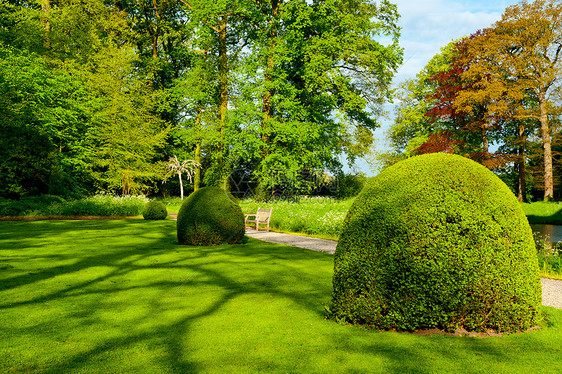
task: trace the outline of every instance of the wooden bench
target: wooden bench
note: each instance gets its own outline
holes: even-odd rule
[[[269,231],[269,227],[272,209],[261,209],[259,207],[256,214],[245,214],[245,225],[248,226],[255,226],[255,230],[259,231],[260,225],[266,225],[266,231]]]

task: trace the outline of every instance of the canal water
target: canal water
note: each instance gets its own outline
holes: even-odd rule
[[[562,225],[537,224],[530,224],[531,227],[534,233],[539,233],[542,237],[546,238],[546,241],[551,242],[558,242],[562,241]]]

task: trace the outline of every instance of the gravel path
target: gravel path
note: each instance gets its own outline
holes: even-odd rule
[[[562,281],[545,278],[541,278],[542,287],[543,305],[553,307],[558,309],[562,309]]]
[[[253,238],[272,243],[281,244],[303,248],[320,252],[324,252],[333,254],[337,245],[337,241],[320,239],[301,236],[273,232],[257,231],[247,228],[246,235]],[[562,281],[544,278],[541,279],[542,287],[543,305],[553,307],[558,309],[562,309]]]
[[[268,231],[256,231],[252,229],[246,228],[246,235],[253,238],[272,243],[281,244],[303,248],[320,252],[325,252],[333,254],[337,245],[337,241],[314,238],[296,235],[292,235]]]

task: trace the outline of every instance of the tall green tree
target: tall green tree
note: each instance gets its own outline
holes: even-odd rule
[[[192,71],[188,72],[180,79],[184,88],[188,83],[196,86],[195,91],[206,95],[196,94],[198,98],[194,101],[186,98],[194,104],[191,117],[196,128],[200,128],[203,123],[203,128],[209,128],[209,123],[215,122],[216,131],[215,137],[207,138],[207,158],[209,162],[205,175],[206,184],[228,187],[227,182],[231,167],[230,144],[233,128],[230,124],[229,113],[229,106],[233,100],[232,96],[236,90],[235,85],[235,74],[243,48],[247,41],[244,22],[249,22],[245,14],[252,5],[251,1],[229,1],[221,0],[214,2],[195,0],[181,0],[184,6],[185,16],[189,21],[190,43],[192,56],[191,65],[192,69],[204,72],[201,83],[196,82],[198,78]],[[212,107],[216,108],[216,120],[212,120],[203,114]],[[200,136],[196,146],[196,152],[202,152],[201,145],[203,140]],[[215,90],[208,88],[214,85]]]
[[[96,101],[91,108],[92,125],[88,133],[88,139],[92,147],[92,166],[99,188],[109,190],[118,190],[124,195],[150,192],[150,188],[160,177],[162,167],[155,162],[158,149],[162,148],[166,140],[169,129],[161,119],[152,111],[156,103],[151,95],[151,81],[138,76],[133,65],[133,49],[115,46],[108,47],[103,52],[93,58],[89,84],[93,89]]]
[[[352,161],[366,152],[372,141],[372,132],[378,125],[373,117],[379,113],[381,104],[390,97],[390,84],[394,73],[401,61],[401,50],[397,44],[399,29],[396,23],[398,18],[395,6],[385,1],[376,4],[369,1],[316,1],[311,3],[299,0],[259,3],[262,17],[259,24],[255,26],[253,50],[253,68],[250,72],[256,92],[253,96],[261,97],[260,104],[254,112],[257,116],[245,126],[242,134],[256,134],[252,156],[261,162],[257,174],[263,183],[272,187],[303,169],[309,169],[330,167],[335,169],[339,168],[339,156],[344,153]],[[391,41],[385,45],[381,41],[384,37]]]
[[[203,170],[195,179],[195,184],[224,184],[234,165],[242,165],[271,187],[306,169],[339,168],[342,153],[351,161],[368,151],[382,103],[390,98],[390,81],[401,59],[396,7],[386,1],[375,3],[368,0],[274,0],[270,1],[240,0],[235,1],[173,0],[138,1],[128,0],[44,0],[38,1],[15,0],[0,3],[0,40],[4,57],[0,79],[6,118],[18,119],[8,123],[12,134],[28,134],[36,146],[25,147],[26,164],[34,178],[12,180],[10,189],[19,194],[61,190],[60,186],[77,184],[69,190],[110,189],[123,193],[150,192],[156,179],[155,165],[173,155],[200,160]],[[16,170],[19,161],[14,159],[9,170]],[[9,71],[10,64],[22,69]],[[8,152],[12,143],[6,142]]]
[[[0,195],[15,198],[29,194],[49,193],[56,194],[70,194],[83,191],[80,181],[88,180],[87,170],[84,157],[86,151],[82,142],[82,135],[85,130],[84,119],[86,115],[82,100],[85,96],[83,82],[71,72],[60,70],[55,73],[39,55],[25,51],[19,51],[0,42],[0,131],[1,135],[0,140]]]
[[[149,112],[154,107],[151,89],[146,87],[145,79],[134,66],[134,50],[128,47],[131,34],[124,13],[110,4],[97,0],[80,1],[63,0],[53,3],[43,2],[40,8],[34,3],[22,3],[11,6],[16,12],[10,17],[2,17],[2,24],[15,26],[9,30],[2,26],[4,40],[12,45],[5,55],[6,68],[1,75],[6,87],[15,87],[10,95],[5,95],[7,118],[19,117],[19,121],[10,121],[11,133],[26,133],[43,145],[23,156],[32,165],[41,165],[41,171],[34,172],[36,181],[19,184],[33,184],[19,193],[84,193],[97,183],[97,188],[110,189],[117,188],[124,193],[147,190],[151,179],[155,148],[161,141],[165,126]],[[14,60],[21,67],[13,71]],[[15,150],[8,145],[7,152],[14,154]],[[22,109],[23,102],[26,108],[24,116]],[[29,38],[33,43],[24,43]]]

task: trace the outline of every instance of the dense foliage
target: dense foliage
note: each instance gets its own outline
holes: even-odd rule
[[[397,7],[387,1],[282,0],[270,2],[218,0],[178,0],[149,2],[86,0],[79,2],[70,0],[33,2],[9,0],[0,3],[0,190],[0,197],[18,198],[29,195],[54,194],[72,198],[99,191],[123,194],[180,193],[183,184],[160,184],[165,174],[164,163],[172,156],[194,160],[202,167],[194,175],[194,187],[217,185],[228,188],[229,176],[241,169],[266,189],[299,183],[291,177],[302,170],[341,170],[341,154],[351,162],[369,151],[381,106],[390,98],[392,78],[401,61],[402,52],[398,45]]]
[[[4,199],[0,197],[0,217],[18,217],[25,216],[42,217],[65,216],[137,216],[141,214],[148,199],[141,196],[119,196],[102,194],[98,194],[87,198],[69,200],[65,200],[57,196],[48,195],[24,197],[18,200]]]
[[[459,156],[446,154],[429,154],[408,159],[388,168],[372,180],[354,202],[347,215],[335,255],[333,304],[332,311],[335,317],[352,323],[367,324],[377,328],[407,330],[436,327],[451,331],[463,327],[469,331],[491,329],[502,331],[524,330],[536,324],[540,318],[541,286],[539,279],[536,252],[530,227],[520,206],[508,188],[491,172],[475,162]]]
[[[198,245],[216,245],[226,243],[233,244],[242,242],[245,233],[244,216],[240,207],[233,197],[220,188],[216,187],[204,187],[192,193],[185,201],[182,205],[178,213],[177,222],[177,236],[179,244]]]
[[[451,43],[432,59],[416,78],[403,85],[401,101],[397,108],[396,120],[390,131],[393,150],[383,158],[387,164],[411,155],[435,152],[445,152],[465,155],[502,175],[522,202],[539,197],[546,200],[558,197],[555,187],[559,184],[559,153],[561,137],[559,122],[562,60],[560,54],[562,30],[561,24],[562,4],[555,0],[537,0],[533,2],[524,2],[507,8],[499,21],[487,29],[476,31],[471,35]]]
[[[337,187],[335,195],[338,198],[344,199],[354,197],[358,195],[361,191],[368,180],[366,176],[362,174],[345,174],[341,173],[337,179]]]
[[[166,207],[163,203],[159,201],[154,200],[149,202],[145,205],[142,213],[145,220],[162,220],[166,219],[168,215]]]

